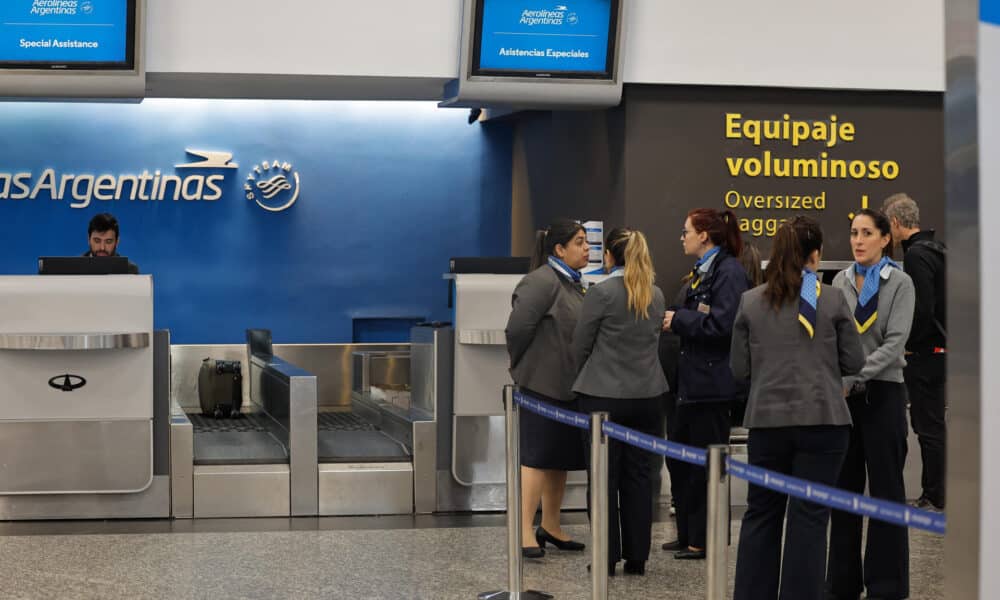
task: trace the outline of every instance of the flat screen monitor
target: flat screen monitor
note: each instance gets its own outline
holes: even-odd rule
[[[0,4],[0,69],[61,70],[133,70],[136,62],[136,0],[3,0]]]
[[[127,257],[119,256],[110,256],[108,257],[39,257],[38,262],[38,275],[96,275],[129,274],[129,262]]]
[[[620,0],[474,0],[475,6],[471,72],[472,76],[529,77],[610,80],[615,76],[615,52]]]

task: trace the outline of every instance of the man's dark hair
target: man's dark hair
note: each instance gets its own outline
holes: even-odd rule
[[[119,230],[119,225],[116,217],[109,213],[101,213],[94,216],[89,223],[88,230],[88,237],[97,232],[114,231],[116,238],[120,237]]]

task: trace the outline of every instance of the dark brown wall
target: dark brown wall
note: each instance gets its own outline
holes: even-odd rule
[[[514,135],[512,234],[512,255],[530,256],[534,240],[534,232],[552,220],[561,217],[583,220],[604,220],[619,224],[625,217],[624,185],[624,111],[620,108],[606,111],[549,112],[533,113],[520,118]]]
[[[942,230],[944,222],[944,175],[942,98],[940,94],[843,92],[733,88],[680,88],[657,86],[629,87],[626,99],[626,220],[649,233],[654,259],[662,282],[675,281],[690,269],[691,260],[680,255],[679,232],[689,209],[702,206],[725,210],[725,194],[736,191],[742,196],[770,195],[815,196],[825,192],[825,210],[733,208],[738,218],[769,220],[772,225],[797,213],[816,218],[824,228],[826,260],[852,260],[849,244],[849,214],[861,208],[862,196],[867,194],[871,208],[880,207],[884,198],[902,190],[912,195],[921,206],[923,225]],[[832,158],[851,160],[893,160],[900,164],[899,176],[895,180],[732,177],[725,157],[761,157],[766,149],[777,157],[817,158],[823,150]],[[795,119],[827,120],[832,115],[855,124],[855,141],[827,148],[817,141],[795,147],[784,141],[763,141],[759,147],[745,139],[726,139],[725,113],[740,113],[746,118],[781,120],[784,113]],[[744,239],[757,245],[766,259],[772,237],[745,232]]]
[[[525,239],[552,216],[604,220],[606,228],[624,224],[646,231],[661,284],[669,292],[693,261],[681,254],[679,236],[687,210],[702,206],[723,209],[727,192],[734,191],[743,196],[769,195],[812,196],[825,193],[825,210],[733,209],[739,218],[769,220],[772,226],[797,213],[818,218],[826,235],[825,260],[851,260],[848,242],[849,213],[860,208],[864,194],[872,207],[879,207],[887,195],[906,190],[920,203],[924,227],[943,229],[944,177],[942,95],[926,93],[884,93],[709,87],[627,86],[622,106],[607,112],[573,113],[541,113],[522,120],[515,130],[513,251],[526,254]],[[900,174],[892,181],[862,179],[732,177],[725,157],[761,157],[766,149],[777,157],[817,158],[825,150],[831,159],[898,161]],[[832,114],[855,125],[855,141],[827,148],[817,141],[794,147],[787,141],[764,141],[758,147],[748,140],[726,139],[725,113],[740,112],[744,119],[781,120],[783,113],[800,120],[828,120]],[[743,239],[756,243],[766,257],[771,237],[746,232]]]

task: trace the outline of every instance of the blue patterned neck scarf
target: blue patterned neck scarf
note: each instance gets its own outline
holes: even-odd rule
[[[810,269],[806,268],[802,270],[802,284],[800,292],[799,313],[798,319],[805,329],[811,339],[814,337],[817,317],[817,304],[821,291],[821,285],[816,273]]]
[[[582,276],[580,272],[570,267],[564,262],[558,258],[550,255],[548,258],[548,263],[551,268],[564,277],[575,283],[580,283]]]
[[[720,247],[716,246],[706,252],[696,263],[692,272],[692,279],[691,290],[696,289],[701,282],[701,278],[704,273],[708,271],[712,260],[720,251]]]
[[[858,301],[854,313],[857,328],[859,333],[865,333],[877,320],[878,297],[882,271],[884,267],[888,265],[895,268],[899,268],[898,264],[887,257],[883,257],[879,262],[871,266],[867,267],[854,262],[854,273],[863,277],[864,281],[858,295]]]

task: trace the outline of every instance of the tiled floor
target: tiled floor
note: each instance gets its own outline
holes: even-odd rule
[[[472,599],[480,592],[506,587],[505,538],[502,515],[373,518],[61,523],[0,523],[0,598],[119,599],[160,598],[251,599],[263,598]],[[619,576],[610,581],[610,597],[625,599],[703,599],[705,562],[676,561],[658,545],[674,536],[674,524],[669,519],[654,526],[654,548],[645,577]],[[552,551],[542,560],[525,562],[525,587],[544,590],[560,598],[590,598],[587,554]],[[942,539],[915,531],[911,535],[912,599],[930,600],[942,599]],[[583,540],[589,533],[582,514],[568,515],[570,534]],[[734,569],[735,548],[730,549],[730,578]]]

